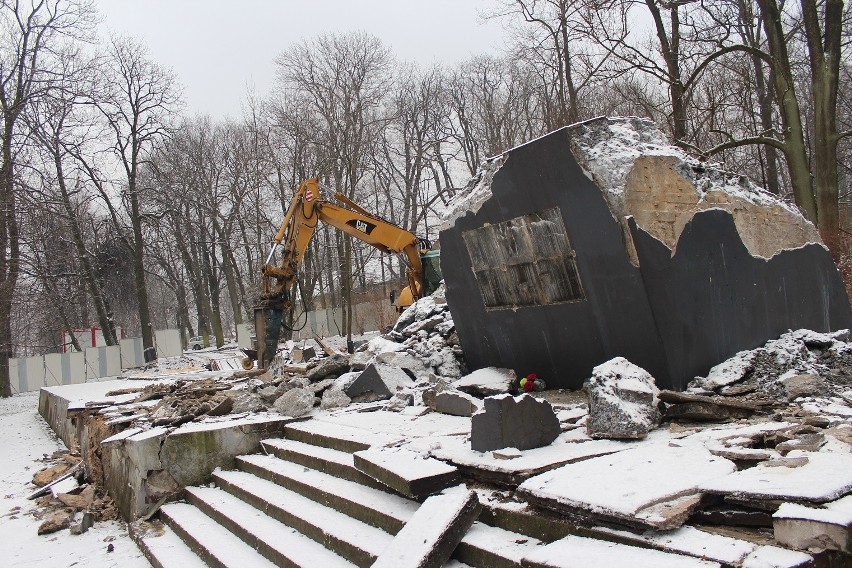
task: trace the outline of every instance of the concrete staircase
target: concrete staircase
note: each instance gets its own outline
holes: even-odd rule
[[[159,568],[195,566],[228,567],[271,566],[370,566],[420,506],[418,502],[391,493],[381,484],[354,467],[352,453],[370,446],[345,432],[335,435],[316,433],[298,423],[286,427],[285,438],[263,441],[266,454],[237,457],[237,471],[214,471],[212,487],[192,487],[185,490],[185,503],[169,503],[161,508],[162,528],[144,534],[138,526],[134,531],[134,538],[153,565]],[[537,539],[500,527],[499,517],[485,510],[481,518],[488,518],[492,525],[476,522],[456,550],[449,566],[480,566],[485,567],[520,566],[521,558],[541,544]]]

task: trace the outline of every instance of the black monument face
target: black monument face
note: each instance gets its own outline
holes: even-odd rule
[[[696,215],[681,234],[676,253],[631,222],[630,231],[640,266],[631,263],[622,225],[615,219],[601,190],[584,172],[571,152],[569,127],[507,152],[491,183],[492,195],[478,210],[457,218],[453,226],[440,232],[442,266],[448,302],[470,369],[492,366],[514,368],[520,377],[535,372],[553,388],[580,388],[595,366],[620,355],[651,372],[659,387],[682,390],[689,381],[740,350],[754,348],[790,329],[807,328],[822,332],[848,327],[852,319],[843,284],[827,250],[816,244],[780,253],[769,260],[751,256],[739,237],[729,212],[714,209]]]

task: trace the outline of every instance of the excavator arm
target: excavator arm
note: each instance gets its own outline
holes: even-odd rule
[[[310,178],[301,183],[294,195],[274,240],[271,250],[262,268],[263,288],[259,301],[255,307],[255,326],[257,346],[257,359],[261,367],[267,367],[276,353],[284,311],[291,307],[290,291],[295,283],[299,267],[318,224],[323,222],[386,253],[405,253],[408,266],[407,273],[411,299],[416,300],[422,296],[424,284],[419,242],[415,235],[378,216],[373,215],[338,192],[336,197],[345,207],[321,199],[318,179]],[[278,264],[271,264],[277,251],[281,251]]]

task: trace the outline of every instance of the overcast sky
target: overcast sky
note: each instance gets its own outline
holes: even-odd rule
[[[151,59],[172,69],[185,88],[186,112],[209,114],[215,118],[238,117],[249,86],[260,95],[266,95],[274,80],[274,58],[291,44],[328,32],[365,31],[381,38],[399,59],[416,61],[425,65],[435,62],[454,63],[474,54],[499,52],[503,48],[504,34],[501,22],[481,19],[480,14],[494,8],[495,0],[96,0],[102,19],[101,32],[105,37],[110,32],[133,36],[147,45]]]

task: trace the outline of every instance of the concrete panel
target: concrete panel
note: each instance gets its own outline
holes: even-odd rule
[[[243,349],[254,349],[253,344],[252,337],[254,334],[254,328],[248,324],[239,324],[236,326],[237,330],[237,342],[239,347]]]
[[[28,357],[23,360],[26,373],[27,392],[36,391],[45,386],[45,364],[44,357],[40,356],[35,357]]]
[[[69,383],[63,380],[63,355],[55,352],[54,354],[48,354],[44,356],[45,374],[45,382],[46,386],[55,386],[63,384],[67,384]]]
[[[22,391],[20,389],[21,385],[20,378],[20,366],[18,358],[9,358],[9,373],[11,386],[13,393],[26,392],[26,390]]]
[[[86,370],[85,353],[81,352],[69,353],[63,355],[63,384],[76,384],[84,383],[86,379]],[[65,382],[66,377],[69,380]]]
[[[121,360],[121,353],[120,346],[109,346],[100,348],[103,350],[102,356],[102,360],[106,362],[106,376],[120,376],[122,367]]]
[[[134,338],[120,339],[119,344],[121,355],[121,364],[122,368],[134,368],[144,366],[143,344],[141,336]]]
[[[668,248],[630,221],[630,227],[647,290],[665,346],[668,368],[675,389],[683,389],[688,381],[741,350],[755,348],[791,329],[805,328],[822,332],[848,328],[852,322],[852,313],[841,278],[828,251],[820,245],[814,244],[778,253],[769,260],[751,255],[739,235],[732,215],[727,211],[717,209],[698,212],[684,228],[673,258]]]
[[[155,330],[155,341],[158,357],[174,357],[182,355],[183,348],[179,329],[168,329],[164,330]]]
[[[492,197],[475,212],[469,211],[440,233],[442,267],[447,288],[446,295],[467,361],[472,370],[489,366],[514,368],[520,377],[535,372],[554,388],[580,388],[594,366],[620,355],[651,372],[662,387],[670,384],[662,346],[639,269],[631,264],[623,240],[621,226],[614,218],[600,190],[585,174],[572,155],[568,129],[563,129],[508,152],[491,185]],[[523,267],[532,263],[519,258],[519,241],[512,241],[513,227],[517,224],[519,237],[532,238],[537,242],[529,257],[541,253],[554,258],[560,275],[580,286],[566,296],[557,294],[552,283],[544,283],[548,294],[539,302],[525,301],[526,305],[498,305],[500,300],[486,300],[483,295],[503,289],[498,285],[482,288],[474,271],[476,250],[468,247],[463,233],[481,229],[487,225],[504,224],[499,264],[497,251],[492,250],[494,274],[505,276],[506,283],[521,286],[526,275],[535,276]],[[569,258],[553,253],[548,231],[538,232],[539,227],[565,232],[560,238],[570,244]],[[553,273],[548,267],[537,266],[538,275]],[[536,292],[533,288],[521,294],[527,299],[533,298]],[[555,214],[562,227],[551,219]]]
[[[86,381],[95,380],[105,376],[105,362],[102,366],[100,359],[101,353],[100,348],[94,347],[89,347],[84,350],[85,358]]]

